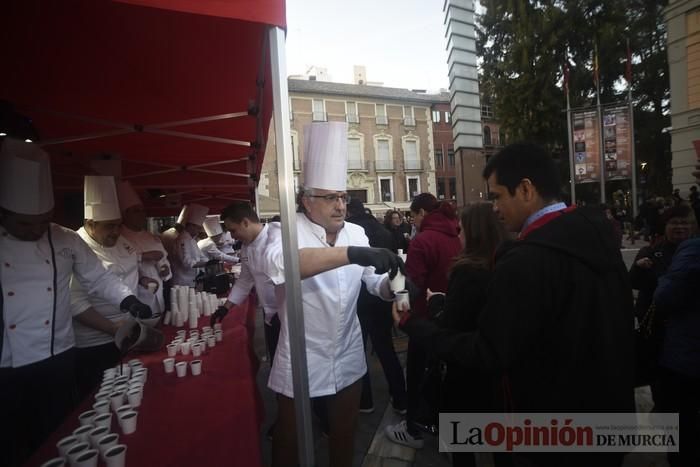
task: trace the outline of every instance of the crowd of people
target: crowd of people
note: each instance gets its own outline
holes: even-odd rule
[[[696,236],[697,190],[691,190],[690,203],[678,202],[659,213],[657,239],[640,251],[629,272],[623,263],[614,216],[599,207],[573,207],[562,203],[556,166],[540,146],[525,143],[511,144],[489,159],[483,173],[492,201],[469,204],[458,211],[454,205],[425,192],[412,199],[409,217],[391,209],[381,222],[357,200],[347,200],[347,157],[329,157],[347,153],[347,124],[331,122],[310,125],[296,220],[309,394],[329,443],[330,466],[352,466],[354,437],[360,414],[375,411],[365,349],[370,340],[386,377],[393,409],[404,420],[385,429],[386,438],[420,450],[426,432],[434,434],[439,412],[599,412],[634,412],[634,385],[651,384],[658,411],[680,413],[681,453],[668,455],[672,466],[700,465],[698,445],[700,397],[700,306],[691,288],[699,283],[700,243]],[[240,276],[212,319],[220,320],[254,291],[264,312],[265,336],[272,362],[268,386],[277,396],[277,418],[271,430],[273,466],[297,465],[297,428],[288,317],[294,310],[287,302],[282,226],[279,222],[262,223],[250,203],[235,202],[213,217],[205,206],[186,204],[175,225],[158,236],[147,232],[145,207],[132,187],[111,177],[85,176],[85,223],[77,232],[51,223],[54,205],[48,156],[35,145],[4,138],[0,160],[0,318],[0,393],[5,403],[0,411],[0,465],[19,466],[84,396],[94,389],[103,370],[115,364],[122,354],[113,337],[129,316],[144,320],[168,310],[168,285],[194,285],[203,267],[217,263],[240,264]],[[505,453],[494,457],[497,466],[621,465],[622,453],[557,453]],[[653,350],[641,366],[635,349],[635,319],[654,333]],[[405,374],[393,346],[394,325],[409,335]],[[411,306],[397,308],[391,283],[402,273]],[[454,466],[476,465],[473,453],[453,454]],[[42,392],[45,381],[52,381],[52,392]]]

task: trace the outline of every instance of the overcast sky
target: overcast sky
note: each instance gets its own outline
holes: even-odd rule
[[[387,86],[414,89],[426,89],[430,92],[449,87],[448,83],[442,6],[444,0],[287,0],[287,63],[289,75],[303,75],[311,65],[326,68],[332,81],[348,83],[353,82],[353,65],[366,65],[367,81],[382,82]]]

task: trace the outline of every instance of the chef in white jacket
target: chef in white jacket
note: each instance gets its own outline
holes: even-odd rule
[[[203,226],[208,237],[198,241],[198,246],[203,253],[211,260],[215,260],[235,264],[239,263],[239,258],[222,252],[224,232],[221,226],[218,215],[215,216],[207,216]]]
[[[84,182],[84,225],[76,232],[97,256],[105,267],[121,280],[136,296],[140,295],[138,290],[140,279],[145,289],[154,279],[147,277],[139,278],[140,252],[120,234],[121,224],[121,216],[114,178],[110,176],[86,176]],[[84,397],[98,385],[104,370],[117,364],[122,355],[114,342],[114,335],[125,317],[118,307],[103,298],[95,291],[91,291],[76,280],[71,282],[71,306],[74,319],[74,330],[77,350],[76,355],[78,396]]]
[[[152,307],[154,314],[161,314],[166,310],[163,292],[163,282],[169,280],[172,276],[167,253],[159,237],[146,230],[146,213],[143,203],[134,189],[128,181],[122,181],[117,186],[117,191],[122,218],[121,235],[133,245],[141,256],[140,266],[140,277],[155,279],[156,284],[153,294]]]
[[[344,221],[346,212],[347,142],[347,125],[343,122],[313,123],[305,135],[304,174],[306,187],[300,199],[302,212],[297,214],[297,230],[299,250],[310,397],[323,399],[328,410],[330,465],[341,467],[352,465],[354,436],[359,408],[362,376],[367,372],[360,328],[356,312],[356,304],[363,280],[369,292],[388,300],[392,300],[387,273],[379,276],[376,271],[394,273],[404,265],[399,258],[388,250],[371,248],[362,227]],[[278,420],[274,429],[272,461],[273,466],[297,465],[297,455],[293,384],[284,282],[284,266],[281,241],[269,245],[264,254],[268,257],[261,264],[267,277],[274,283],[281,328],[280,336],[269,379],[268,386],[278,394]]]
[[[72,276],[85,287],[121,309],[146,316],[150,311],[133,296],[131,290],[105,268],[92,251],[74,231],[52,223],[54,203],[49,158],[38,146],[5,137],[0,153],[0,336],[0,466],[19,466],[61,422],[75,404],[75,356],[69,285]]]
[[[196,240],[199,234],[202,230],[202,226],[208,212],[208,207],[192,203],[185,206],[180,216],[179,223],[184,226],[183,231],[178,234],[172,246],[172,255],[170,259],[173,277],[172,281],[173,285],[194,286],[194,282],[200,268],[204,267],[209,260],[201,251],[198,246]]]

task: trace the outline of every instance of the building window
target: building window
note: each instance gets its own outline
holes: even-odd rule
[[[449,194],[451,198],[452,199],[456,199],[456,178],[452,177],[448,179],[449,187]]]
[[[386,105],[384,104],[375,104],[375,106],[376,124],[381,125],[386,125],[388,124],[388,120],[386,110]]]
[[[361,139],[357,137],[349,137],[348,140],[348,170],[363,170],[364,168],[361,147]]]
[[[490,105],[482,105],[481,108],[481,114],[482,118],[493,119],[494,116]]]
[[[357,109],[357,103],[348,101],[346,104],[346,121],[349,123],[359,123],[359,119]]]
[[[445,123],[450,123],[450,121],[451,115],[449,111],[445,111],[444,113]]]
[[[377,139],[376,169],[379,170],[393,170],[393,161],[391,156],[389,140],[387,139]]]
[[[486,126],[484,126],[483,131],[483,144],[486,146],[491,146],[492,144],[491,132],[490,127]]]
[[[404,140],[404,161],[406,170],[420,170],[420,161],[418,155],[418,142],[415,140]]]
[[[440,116],[441,112],[438,110],[433,110],[432,113],[432,122],[435,123],[440,123]]]
[[[293,132],[291,135],[291,143],[293,159],[293,170],[298,171],[300,170],[300,163],[298,149],[297,139],[297,135]]]
[[[393,201],[393,179],[390,177],[379,177],[379,181],[380,197],[381,201],[385,202],[389,202]]]
[[[414,108],[411,106],[403,106],[403,117],[404,115],[403,121],[405,126],[409,126],[411,127],[415,126]]]
[[[455,167],[455,157],[454,150],[452,149],[448,149],[447,157],[448,159],[448,167],[453,168]]]
[[[442,149],[436,149],[434,155],[435,153],[435,164],[436,168],[441,169],[443,168],[444,164],[444,158]]]
[[[290,96],[289,101],[289,113],[290,121],[293,121],[294,119],[294,114],[292,104],[292,100]]]
[[[326,121],[325,103],[324,100],[313,99],[312,104],[312,121]]]
[[[354,199],[358,199],[364,204],[368,203],[367,202],[367,190],[347,190],[347,192],[349,196],[349,198]]]
[[[445,186],[445,182],[444,178],[438,178],[437,181],[437,195],[438,199],[442,200],[446,198]]]
[[[413,200],[420,192],[420,178],[417,176],[412,176],[407,177],[407,181],[408,201]]]

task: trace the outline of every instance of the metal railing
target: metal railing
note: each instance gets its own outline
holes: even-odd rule
[[[405,170],[421,170],[421,160],[404,160],[404,166]]]
[[[377,171],[381,171],[394,170],[394,161],[392,160],[376,160],[375,163],[375,168]]]

